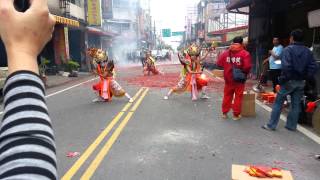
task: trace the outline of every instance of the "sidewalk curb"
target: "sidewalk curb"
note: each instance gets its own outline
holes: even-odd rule
[[[317,143],[320,144],[320,137],[316,134],[307,129],[300,125],[298,125],[297,128],[297,130],[303,134]],[[264,104],[258,100],[256,100],[256,104],[258,105],[267,111],[271,113],[272,112],[272,108]],[[286,116],[282,114],[281,113],[280,119],[284,122],[286,122]]]
[[[62,86],[70,83],[76,81],[80,81],[89,77],[91,76],[89,75],[87,76],[79,77],[71,79],[61,83],[50,85],[46,85],[46,89],[49,89]]]
[[[309,130],[300,125],[298,125],[297,129],[298,131],[306,136],[317,143],[318,144],[320,144],[320,136]],[[265,110],[270,113],[272,112],[272,108],[264,104],[258,100],[255,100],[255,103]],[[206,72],[215,78],[223,80],[223,79],[219,77],[215,77],[213,73],[207,70],[205,70]],[[280,119],[284,122],[286,122],[286,116],[283,114],[281,114]]]

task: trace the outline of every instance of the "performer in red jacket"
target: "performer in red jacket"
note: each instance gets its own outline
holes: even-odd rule
[[[243,95],[245,87],[245,82],[238,82],[234,80],[233,75],[233,68],[237,68],[247,75],[249,74],[252,66],[251,62],[251,58],[249,52],[244,49],[243,42],[243,37],[235,37],[232,44],[229,49],[222,53],[218,59],[217,65],[224,68],[224,75],[225,83],[223,103],[222,106],[223,118],[226,119],[228,118],[228,112],[233,109],[234,120],[241,120],[241,115]],[[233,107],[231,106],[233,101]]]

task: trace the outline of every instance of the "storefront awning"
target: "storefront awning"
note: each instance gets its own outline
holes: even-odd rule
[[[100,36],[106,36],[113,37],[119,35],[116,33],[108,31],[105,31],[101,29],[94,27],[87,27],[88,33],[93,34]]]
[[[62,24],[75,27],[80,27],[80,22],[75,20],[59,16],[55,15],[53,15],[55,19],[57,24]]]
[[[250,6],[252,2],[252,0],[231,0],[229,4],[227,5],[226,9],[230,11],[231,10],[242,8],[248,6]]]

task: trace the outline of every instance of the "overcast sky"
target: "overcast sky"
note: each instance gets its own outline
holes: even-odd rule
[[[185,21],[185,17],[187,16],[188,10],[191,7],[195,7],[195,5],[201,0],[150,0],[151,11],[152,19],[156,22],[156,26],[158,34],[161,32],[161,29],[171,28],[171,31],[184,31]],[[183,38],[179,36],[177,37],[163,38],[163,40],[167,43],[171,45],[175,48],[180,44],[179,41]],[[147,1],[149,0],[144,0]]]
[[[184,30],[185,22],[185,16],[187,15],[188,7],[191,7],[197,4],[200,0],[150,0],[151,2],[151,13],[153,18],[156,22],[156,26],[158,26],[158,29],[170,28],[174,31],[182,31]]]

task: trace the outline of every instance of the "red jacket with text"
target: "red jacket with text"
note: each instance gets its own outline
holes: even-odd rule
[[[217,63],[217,65],[223,68],[224,68],[224,74],[225,82],[228,84],[232,83],[236,83],[233,79],[233,70],[232,72],[233,65],[238,68],[239,68],[245,73],[249,74],[251,70],[252,65],[251,61],[251,57],[248,51],[245,50],[242,44],[235,43],[231,45],[229,49],[223,52],[219,57]]]

